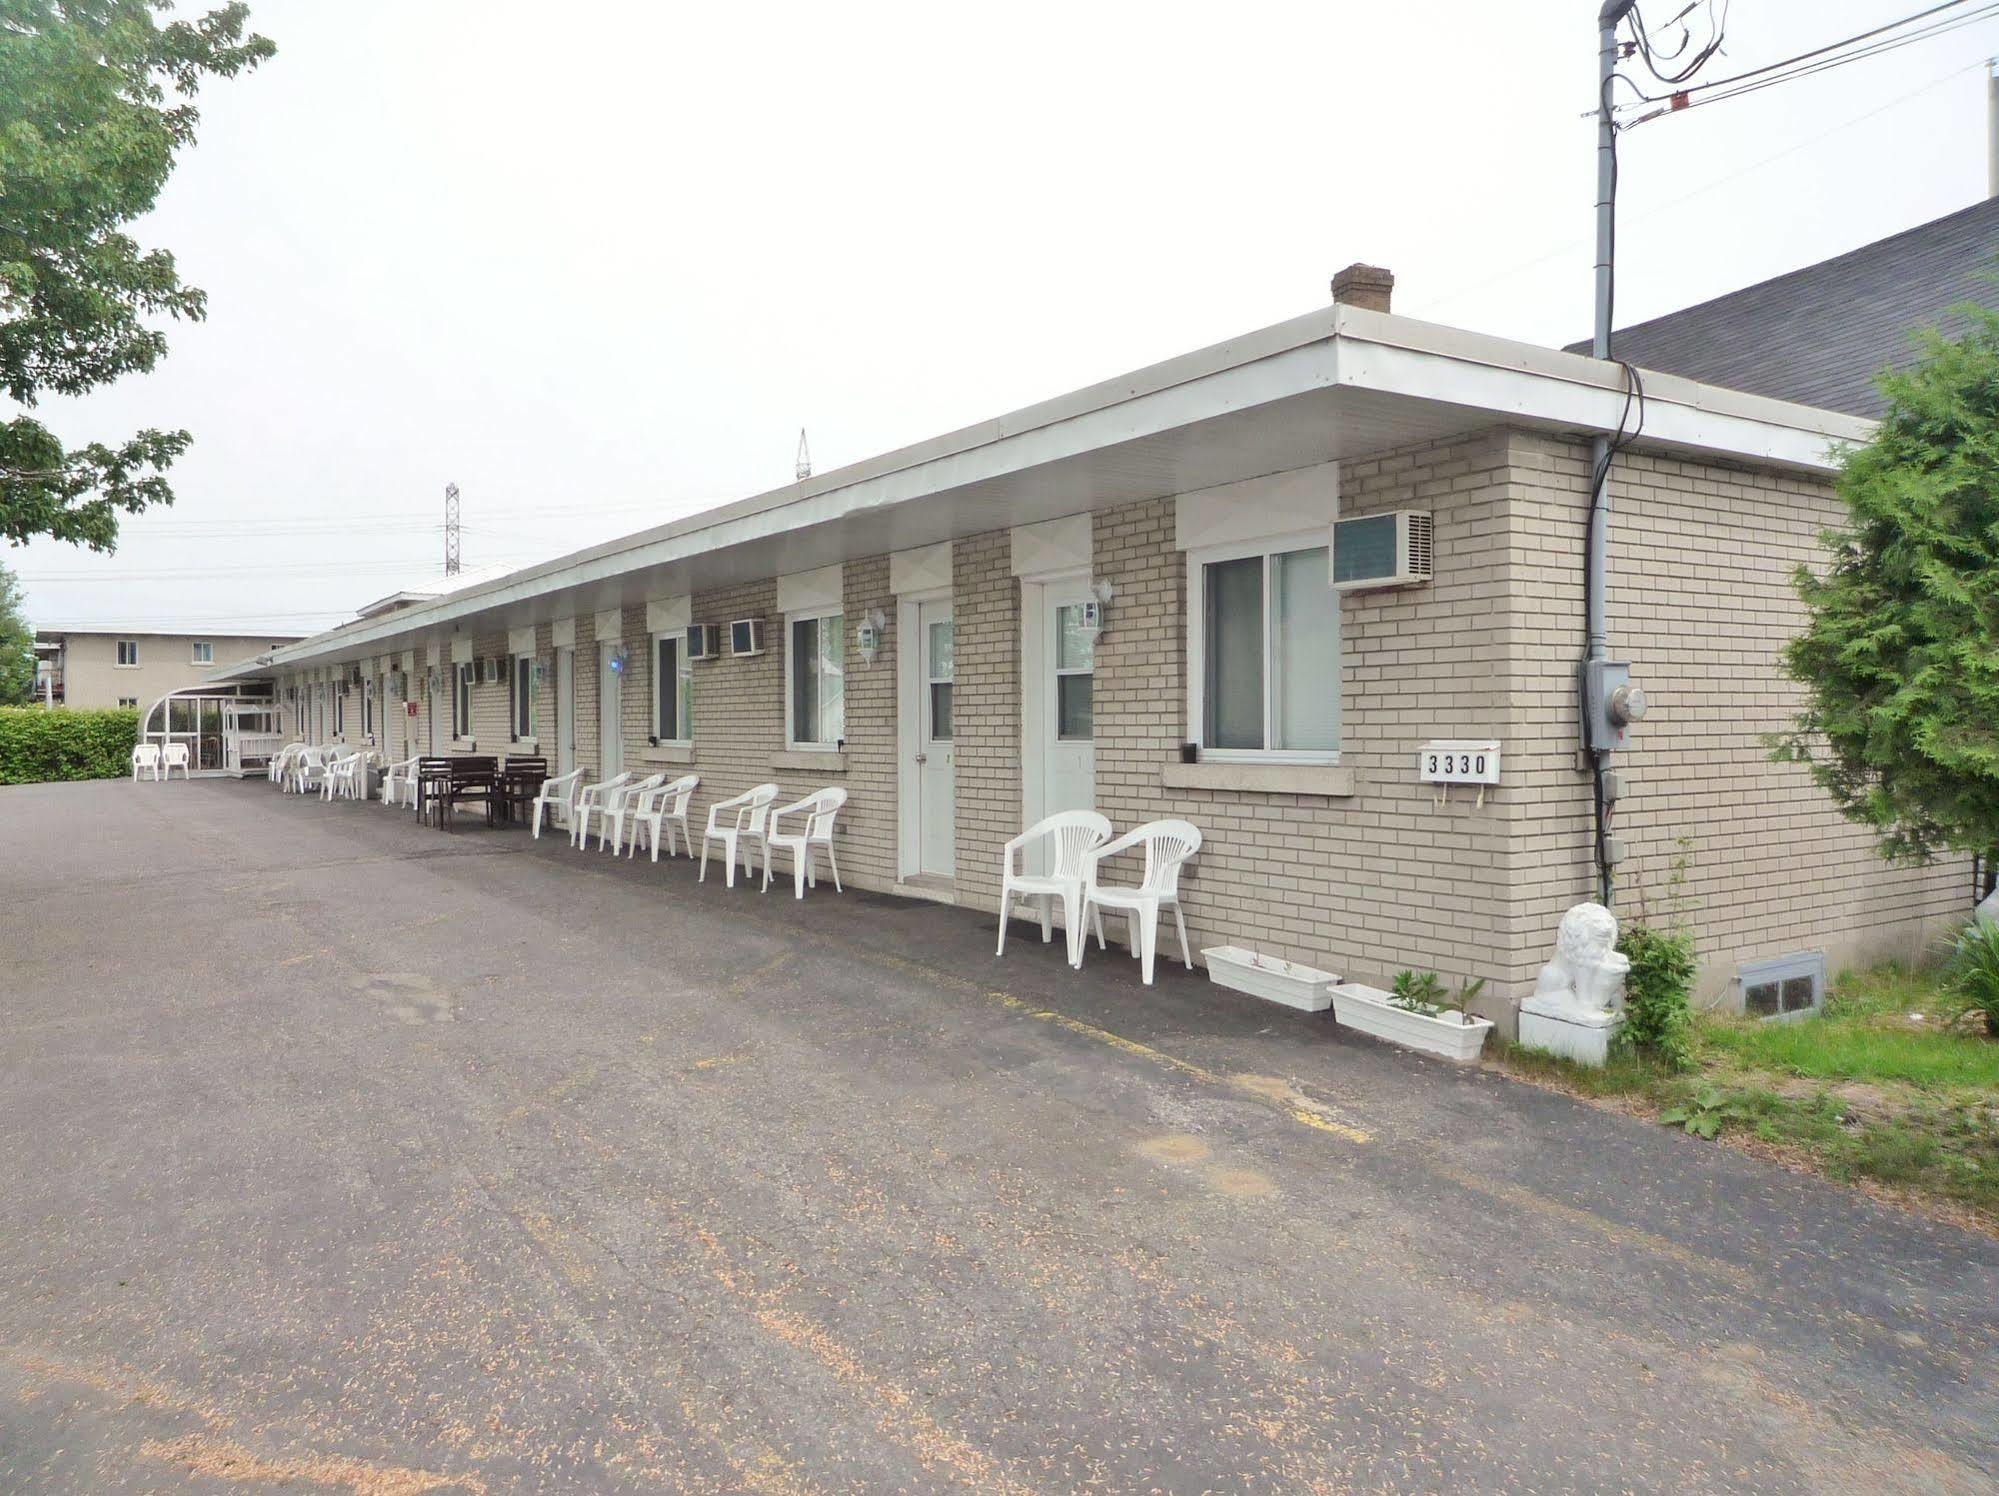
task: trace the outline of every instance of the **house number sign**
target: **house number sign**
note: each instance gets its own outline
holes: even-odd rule
[[[1478,803],[1482,805],[1485,787],[1497,784],[1500,778],[1501,746],[1497,740],[1433,740],[1420,746],[1418,753],[1418,773],[1420,781],[1440,786],[1439,803],[1443,802],[1452,784],[1479,785]]]

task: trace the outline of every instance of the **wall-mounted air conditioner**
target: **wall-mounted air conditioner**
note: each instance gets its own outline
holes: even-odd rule
[[[764,653],[764,622],[759,618],[733,621],[730,626],[730,653],[735,656],[756,656]]]
[[[1429,511],[1402,510],[1336,521],[1332,527],[1330,586],[1341,591],[1396,587],[1430,582],[1433,574],[1433,517]]]
[[[689,661],[711,659],[719,655],[719,625],[692,624],[686,630],[686,654]]]

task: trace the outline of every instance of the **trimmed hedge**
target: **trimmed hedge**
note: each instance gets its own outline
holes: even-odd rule
[[[47,709],[36,707],[0,708],[0,785],[123,777],[130,772],[130,756],[137,739],[139,713],[132,709]]]

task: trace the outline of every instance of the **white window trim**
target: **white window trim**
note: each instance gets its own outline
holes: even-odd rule
[[[138,640],[121,640],[114,641],[114,669],[139,669]],[[118,656],[128,644],[131,650],[132,658],[128,661],[119,659]]]
[[[1187,740],[1200,745],[1200,758],[1210,762],[1337,766],[1341,761],[1340,750],[1227,749],[1209,748],[1205,742],[1205,591],[1203,569],[1208,564],[1298,550],[1330,548],[1330,536],[1323,527],[1314,528],[1187,550],[1186,561]],[[1263,694],[1266,739],[1269,731],[1271,651],[1269,647],[1268,570],[1266,566],[1264,671]],[[1346,737],[1346,721],[1342,710],[1341,737]],[[1340,649],[1344,657],[1344,635]]]
[[[509,712],[512,741],[516,743],[535,743],[537,739],[535,719],[538,705],[533,674],[534,665],[533,656],[529,654],[514,654],[508,682]],[[520,693],[523,680],[527,683],[527,719],[524,724],[520,719]]]
[[[659,646],[663,641],[675,645],[674,661],[678,678],[688,682],[688,707],[684,713],[676,713],[679,718],[691,719],[693,697],[691,662],[687,655],[686,630],[685,626],[678,629],[660,629],[650,636],[650,669],[653,680],[652,728],[657,729],[663,683],[660,678],[659,663]],[[657,746],[664,748],[692,748],[693,742],[687,719],[678,722],[681,734],[673,738],[658,737]],[[789,725],[789,693],[787,689],[787,730]]]
[[[454,663],[451,683],[451,721],[453,741],[468,741],[473,738],[472,725],[474,690],[471,680],[472,667],[469,661]],[[463,703],[462,716],[460,711],[461,691]]]
[[[193,641],[191,663],[196,665],[213,664],[213,643],[206,641]]]
[[[785,740],[788,751],[837,753],[845,737],[845,663],[842,659],[842,703],[843,709],[842,732],[838,738],[803,740],[796,737],[794,719],[796,652],[793,646],[793,627],[798,622],[842,619],[842,652],[845,653],[844,613],[839,610],[809,609],[784,615],[784,654],[785,662],[783,686],[785,709]],[[822,693],[820,704],[822,719],[824,712],[824,698]]]

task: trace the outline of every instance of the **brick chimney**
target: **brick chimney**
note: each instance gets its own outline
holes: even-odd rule
[[[1331,292],[1334,302],[1385,313],[1389,312],[1394,280],[1393,272],[1385,268],[1355,262],[1339,272],[1331,280]]]

